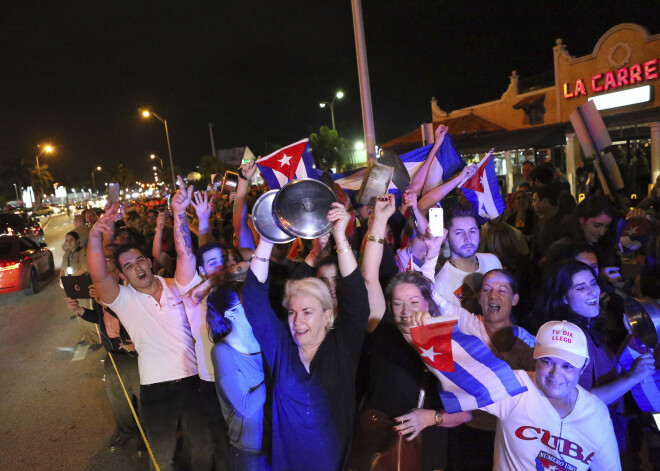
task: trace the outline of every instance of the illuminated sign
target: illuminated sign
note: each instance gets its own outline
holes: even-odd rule
[[[595,93],[656,79],[659,77],[658,66],[658,59],[654,59],[641,63],[635,64],[629,67],[623,67],[614,71],[609,71],[605,73],[600,73],[593,76],[586,82],[581,78],[576,80],[572,90],[568,82],[563,83],[563,95],[565,99],[575,98],[581,96],[586,96],[588,92]]]
[[[651,85],[646,85],[644,86],[631,89],[622,90],[589,98],[589,101],[593,101],[598,110],[603,110],[647,102],[651,100]]]

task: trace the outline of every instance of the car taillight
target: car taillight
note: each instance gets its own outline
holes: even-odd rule
[[[20,263],[12,261],[0,261],[0,271],[4,271],[16,269],[20,267]]]
[[[12,235],[14,234],[14,230],[10,227],[9,228],[8,226],[6,234],[7,232],[7,234]]]

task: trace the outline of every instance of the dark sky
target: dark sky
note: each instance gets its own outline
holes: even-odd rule
[[[124,162],[148,180],[150,165],[146,156],[152,152],[167,159],[164,127],[156,120],[142,120],[136,109],[147,106],[168,120],[175,164],[188,171],[211,149],[207,122],[213,122],[216,148],[249,145],[255,153],[263,153],[266,143],[283,145],[299,140],[330,121],[330,113],[317,105],[341,88],[347,96],[334,107],[339,134],[351,140],[362,139],[361,112],[350,1],[197,1],[193,2],[107,1],[61,1],[54,2],[13,2],[0,16],[0,81],[3,101],[0,116],[0,163],[17,158],[34,158],[37,143],[51,141],[58,152],[47,159],[56,181],[88,180],[92,168],[98,165],[108,168]],[[560,36],[573,56],[589,54],[602,34],[618,23],[635,22],[647,28],[651,34],[660,33],[660,8],[657,1],[605,2],[579,1],[500,1],[362,0],[377,143],[383,143],[430,120],[429,100],[436,95],[440,106],[447,111],[496,99],[505,91],[512,69],[523,78],[553,70],[552,47]]]

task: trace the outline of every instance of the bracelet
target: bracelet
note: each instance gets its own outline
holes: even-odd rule
[[[266,258],[260,257],[258,257],[255,253],[252,257],[252,259],[255,259],[259,261],[265,262],[269,262],[270,260]]]
[[[385,240],[383,238],[379,238],[375,236],[371,235],[370,235],[366,237],[367,242],[368,241],[371,241],[384,245]]]
[[[351,251],[350,244],[349,246],[342,249],[336,248],[336,252],[339,253],[345,253]]]
[[[247,180],[247,179],[244,174],[241,168],[240,167],[237,169],[237,173],[240,179],[241,178],[243,180]]]
[[[437,410],[435,413],[434,420],[435,418],[435,425],[437,426],[441,425],[444,421],[444,412],[440,410]]]

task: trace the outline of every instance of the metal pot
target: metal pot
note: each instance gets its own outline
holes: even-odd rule
[[[630,297],[626,299],[624,306],[624,318],[629,332],[633,334],[645,345],[649,348],[654,348],[658,345],[660,337],[660,302],[651,298],[634,298]]]
[[[313,179],[300,179],[289,182],[283,186],[275,196],[273,203],[273,212],[278,225],[285,232],[295,237],[300,237],[306,239],[315,239],[331,231],[333,225],[327,218],[327,214],[331,207],[332,202],[336,202],[337,198],[334,192],[321,181]]]
[[[231,194],[231,193],[236,191],[238,180],[238,173],[230,171],[226,171],[222,181],[221,189],[221,193],[227,195]]]
[[[276,195],[280,190],[275,189],[262,194],[256,202],[252,211],[252,219],[254,227],[260,236],[273,243],[287,243],[295,239],[295,237],[283,231],[276,221],[273,212],[273,201]]]

